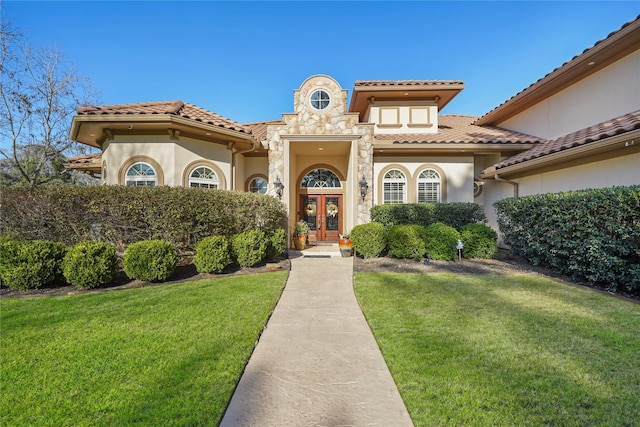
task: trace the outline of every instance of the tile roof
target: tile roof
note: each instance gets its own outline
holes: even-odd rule
[[[624,24],[618,29],[608,34],[605,38],[598,41],[592,46],[584,50],[579,54],[564,63],[516,94],[477,119],[481,121],[491,114],[503,108],[507,104],[513,101],[514,99],[519,98],[527,94],[543,83],[548,78],[552,75],[561,71],[562,69],[591,51],[599,45],[609,39],[613,37],[629,26],[640,20],[640,14],[636,18]]]
[[[97,164],[101,163],[102,153],[92,154],[88,155],[71,157],[67,158],[67,163],[77,165],[84,165]]]
[[[463,81],[455,80],[357,80],[354,85],[356,87],[365,87],[388,86],[418,86],[441,85],[460,85],[465,83]]]
[[[617,135],[640,129],[640,110],[638,110],[586,128],[548,141],[526,151],[510,157],[495,165],[496,169],[500,169],[509,166],[546,156],[551,154],[602,140]]]
[[[232,120],[209,111],[192,104],[176,100],[174,101],[168,101],[128,104],[120,104],[108,106],[95,106],[81,107],[77,109],[78,115],[157,115],[162,114],[173,115],[216,126],[248,134],[251,131],[243,125]]]
[[[545,140],[537,137],[497,127],[481,126],[477,126],[472,124],[477,118],[476,116],[456,115],[440,115],[438,121],[438,133],[434,134],[379,134],[375,135],[375,139],[379,141],[390,141],[401,144],[438,144],[461,143],[504,144],[534,144],[544,142]]]
[[[248,123],[244,124],[245,127],[249,129],[251,133],[257,141],[261,142],[265,140],[267,135],[267,125],[275,123],[282,123],[282,120],[271,120],[267,121]]]

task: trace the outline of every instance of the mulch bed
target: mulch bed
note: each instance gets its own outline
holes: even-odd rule
[[[384,257],[368,259],[354,257],[353,272],[435,273],[447,272],[458,274],[539,274],[553,278],[575,286],[587,287],[596,291],[639,303],[640,295],[634,294],[612,293],[603,288],[594,287],[576,281],[553,270],[539,266],[533,266],[504,250],[500,250],[494,259],[486,260],[465,260],[452,262],[431,260],[427,263],[422,261]],[[48,287],[23,291],[0,288],[0,298],[13,298],[43,296],[73,295],[152,286],[158,286],[196,280],[217,278],[282,270],[288,271],[291,267],[290,259],[284,257],[249,268],[231,267],[220,274],[198,273],[190,258],[184,258],[169,280],[161,283],[155,283],[129,279],[121,270],[112,284],[88,290],[79,290],[69,285],[58,286],[54,284]]]

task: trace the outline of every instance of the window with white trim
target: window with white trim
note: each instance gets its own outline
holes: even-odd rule
[[[189,187],[194,188],[198,188],[219,189],[219,179],[216,173],[210,167],[204,166],[199,166],[194,169],[191,173],[189,177]]]
[[[341,188],[341,182],[338,176],[333,172],[327,169],[319,168],[311,171],[302,179],[301,184],[301,188]]]
[[[157,186],[157,176],[155,171],[152,166],[146,163],[139,162],[132,165],[127,171],[125,179],[125,186]]]
[[[330,101],[330,96],[326,91],[322,90],[317,90],[311,94],[310,102],[311,106],[315,109],[320,110],[326,109],[329,105]]]
[[[418,178],[418,203],[427,202],[439,203],[441,200],[441,178],[438,172],[432,169],[425,169],[420,174]]]
[[[383,204],[401,204],[406,203],[407,197],[407,183],[405,174],[401,171],[397,169],[392,169],[385,173],[383,180]]]
[[[265,179],[260,177],[255,177],[257,178],[252,179],[249,184],[249,191],[253,193],[266,194],[268,188],[268,184],[266,180]]]

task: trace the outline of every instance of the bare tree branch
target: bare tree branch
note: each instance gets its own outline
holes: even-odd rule
[[[87,148],[69,139],[69,130],[73,116],[79,106],[95,103],[95,96],[89,80],[81,77],[58,49],[37,49],[25,43],[21,34],[11,27],[10,23],[2,22],[0,29],[0,153],[24,182],[33,187],[58,178],[67,171],[55,167],[54,163],[62,157],[86,152]]]

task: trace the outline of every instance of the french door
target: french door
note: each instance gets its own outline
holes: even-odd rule
[[[301,217],[309,224],[309,241],[339,241],[339,235],[342,231],[342,195],[335,195],[324,194],[320,195],[301,195]]]

